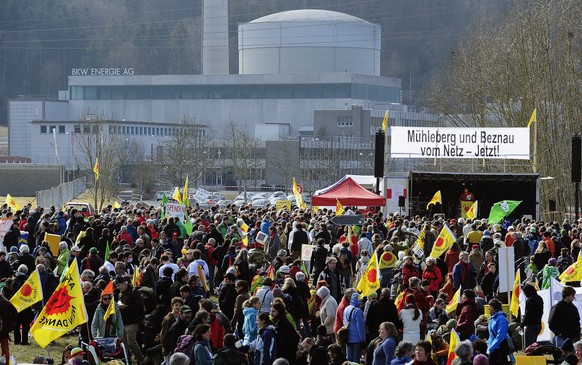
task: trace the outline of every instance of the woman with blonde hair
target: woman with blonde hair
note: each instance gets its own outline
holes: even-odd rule
[[[382,322],[379,327],[379,336],[382,340],[376,347],[374,351],[373,360],[372,365],[389,365],[395,357],[396,345],[396,339],[398,335],[396,328],[392,322]]]

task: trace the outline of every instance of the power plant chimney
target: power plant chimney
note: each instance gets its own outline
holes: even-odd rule
[[[203,74],[208,75],[225,74],[229,74],[229,55],[228,12],[228,0],[203,0],[203,29],[202,52]]]

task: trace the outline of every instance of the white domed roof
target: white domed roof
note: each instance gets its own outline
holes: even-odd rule
[[[281,12],[268,15],[251,21],[250,23],[286,22],[295,22],[314,21],[335,23],[339,22],[360,23],[370,23],[360,18],[339,12],[325,10],[313,9],[303,9],[301,10],[294,10]]]

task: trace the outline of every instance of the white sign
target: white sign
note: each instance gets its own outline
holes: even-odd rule
[[[165,207],[166,211],[166,216],[168,217],[170,216],[179,218],[181,222],[184,222],[185,212],[186,208],[184,205],[180,204],[171,203],[167,203]]]
[[[465,158],[488,159],[521,159],[530,160],[530,133],[529,128],[440,128],[418,127],[390,127],[391,139],[390,153],[392,158]]]
[[[4,248],[3,241],[4,237],[9,229],[11,228],[13,221],[10,219],[2,219],[0,222],[0,249],[1,251],[5,251],[5,246]]]
[[[306,261],[310,261],[311,259],[312,254],[316,247],[317,246],[311,245],[302,244],[301,253],[301,260]]]

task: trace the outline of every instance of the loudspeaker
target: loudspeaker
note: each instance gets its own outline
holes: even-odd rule
[[[399,196],[398,201],[398,207],[405,207],[405,198],[406,200],[405,196]]]
[[[375,135],[375,149],[374,154],[375,152],[374,161],[374,178],[384,178],[384,164],[385,142],[385,134],[379,130]]]
[[[549,202],[549,210],[553,212],[557,210],[556,207],[556,200],[550,199]]]
[[[574,182],[578,182],[578,183],[582,181],[582,137],[577,132],[572,138],[572,156],[571,177],[571,181]]]

